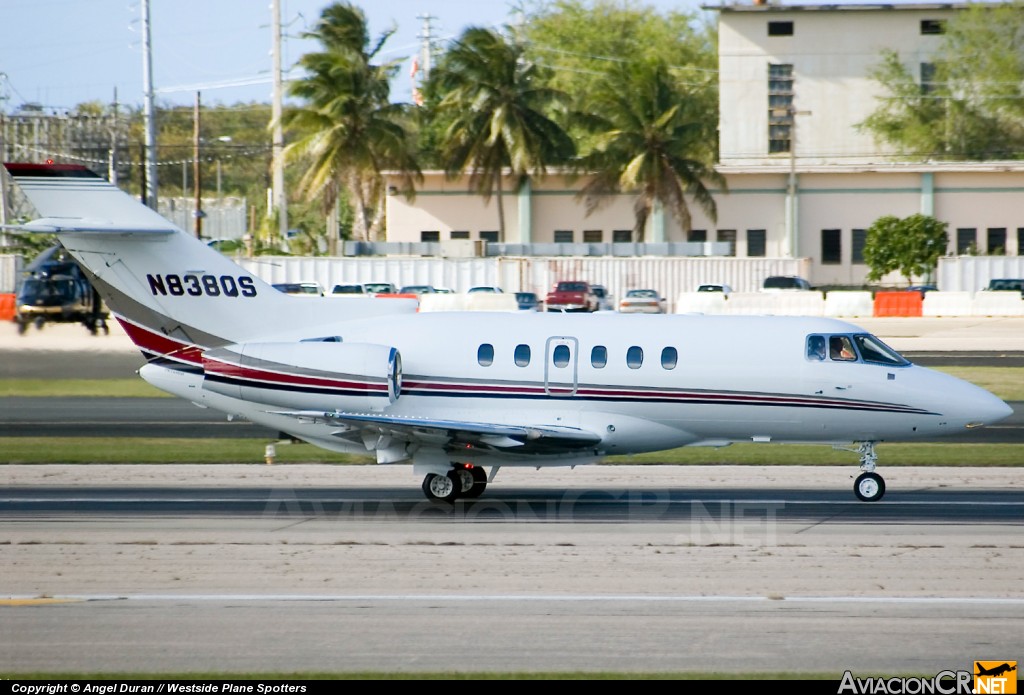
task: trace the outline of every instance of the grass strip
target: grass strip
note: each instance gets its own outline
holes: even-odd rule
[[[222,463],[264,463],[265,446],[270,440],[248,439],[187,439],[171,438],[10,437],[0,439],[0,464],[92,463],[141,464]],[[857,465],[859,458],[855,452],[835,449],[827,445],[788,445],[743,443],[720,448],[688,447],[641,455],[608,457],[607,464],[725,465]],[[882,443],[876,448],[881,466],[957,466],[1016,467],[1024,465],[1024,444]],[[374,459],[369,456],[334,453],[303,443],[276,443],[276,463],[371,464]]]

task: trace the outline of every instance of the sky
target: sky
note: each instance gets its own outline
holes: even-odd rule
[[[89,101],[113,102],[116,88],[118,102],[138,106],[143,102],[141,0],[0,0],[0,111],[11,113],[28,101],[59,111]],[[153,55],[153,82],[159,104],[192,104],[199,90],[203,104],[271,101],[271,23],[270,0],[150,0]],[[356,0],[367,15],[372,38],[391,28],[396,30],[385,45],[382,60],[406,59],[393,88],[393,100],[407,101],[411,99],[410,59],[418,51],[424,13],[432,15],[433,35],[453,39],[467,26],[500,26],[513,21],[512,7],[537,1],[481,0]],[[314,26],[328,0],[281,0],[286,39],[282,57],[285,69],[306,52],[317,49],[317,43],[297,37]],[[663,11],[676,10],[699,12],[704,0],[636,0],[635,4]]]
[[[112,102],[116,88],[118,102],[139,105],[143,99],[141,0],[0,0],[0,109],[9,114],[27,101],[60,110],[88,101]],[[153,81],[159,103],[192,104],[198,90],[204,103],[268,102],[271,97],[271,0],[150,0],[153,56]],[[408,62],[418,50],[423,21],[418,16],[431,14],[434,35],[451,39],[469,25],[498,26],[510,22],[513,3],[506,0],[377,0],[357,3],[367,15],[372,38],[393,27],[397,31],[387,42],[381,58],[408,60],[394,88],[393,99],[406,102],[412,93]],[[297,37],[314,26],[328,0],[281,0],[285,39],[282,64],[287,67],[318,44]],[[642,3],[660,9],[699,9],[698,0],[647,0]],[[225,83],[249,82],[248,86],[222,87]]]

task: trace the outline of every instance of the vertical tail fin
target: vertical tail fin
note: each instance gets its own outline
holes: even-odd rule
[[[411,311],[414,307],[380,304],[340,302],[331,298],[313,299],[290,297],[275,289],[84,167],[73,165],[4,164],[9,173],[41,216],[21,229],[57,233],[62,244],[74,256],[137,345],[148,355],[163,355],[189,362],[196,362],[201,349],[300,331],[307,327],[317,336],[312,326],[396,311]]]

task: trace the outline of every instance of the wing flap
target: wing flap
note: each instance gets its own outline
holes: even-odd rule
[[[601,442],[601,437],[593,432],[577,428],[546,425],[514,425],[428,418],[386,414],[312,411],[275,411],[275,414],[286,415],[307,423],[335,423],[347,427],[335,435],[351,439],[354,430],[392,439],[431,445],[472,444],[494,449],[514,449],[520,451],[565,451],[591,448]]]

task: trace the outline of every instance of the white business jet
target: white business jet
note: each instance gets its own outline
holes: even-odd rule
[[[448,501],[479,496],[502,466],[571,466],[594,463],[609,455],[656,451],[684,446],[722,446],[735,442],[796,442],[858,447],[862,472],[853,486],[858,499],[879,501],[886,488],[876,469],[876,442],[932,437],[997,422],[1013,412],[1002,400],[967,382],[912,364],[875,337],[844,321],[817,318],[736,316],[507,313],[417,313],[415,300],[296,298],[277,291],[82,166],[11,164],[5,165],[41,217],[20,228],[55,233],[81,264],[133,341],[149,359],[139,374],[152,385],[198,404],[249,420],[333,451],[375,454],[378,463],[412,463],[428,499]]]

